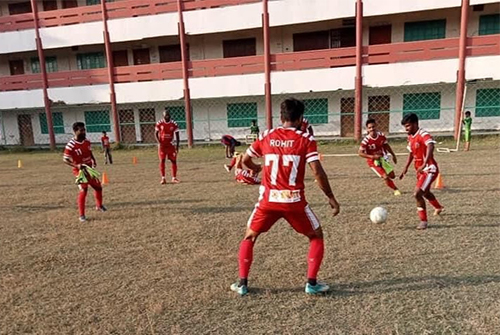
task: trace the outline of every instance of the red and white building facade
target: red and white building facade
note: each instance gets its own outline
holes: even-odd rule
[[[81,120],[90,124],[90,135],[99,138],[101,129],[105,129],[112,140],[128,143],[147,143],[150,139],[149,123],[161,117],[162,105],[172,107],[185,126],[180,136],[189,142],[216,138],[225,133],[243,135],[251,123],[230,122],[232,108],[241,108],[243,117],[256,117],[262,130],[278,120],[280,97],[286,95],[317,101],[318,114],[323,105],[328,116],[314,126],[318,135],[360,138],[364,122],[369,112],[372,91],[385,106],[381,110],[391,111],[381,127],[390,133],[403,132],[399,122],[408,105],[419,109],[417,97],[404,96],[402,87],[419,87],[406,93],[439,93],[440,113],[424,121],[426,129],[452,132],[456,130],[457,114],[464,102],[464,94],[472,98],[465,101],[466,108],[495,103],[500,97],[500,2],[488,0],[261,0],[116,0],[102,4],[97,0],[9,0],[0,2],[0,145],[53,145],[66,142],[71,133],[71,123]],[[500,130],[500,112],[489,106],[488,113],[473,115],[475,129]],[[477,87],[465,83],[479,81],[484,92],[476,93]],[[40,55],[45,59],[45,72],[40,60]],[[255,111],[248,106],[255,101]],[[158,106],[152,110],[143,106]],[[189,109],[193,112],[179,116]],[[440,91],[444,86],[453,88]]]

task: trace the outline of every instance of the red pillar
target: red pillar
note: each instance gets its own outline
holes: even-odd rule
[[[115,139],[116,143],[121,143],[121,137],[119,121],[117,106],[116,101],[116,96],[114,84],[114,66],[111,47],[107,22],[108,17],[107,16],[106,0],[101,0],[102,17],[104,29],[103,33],[108,69],[108,80],[110,88],[110,100],[113,120],[114,126]]]
[[[464,99],[465,81],[465,67],[467,43],[468,12],[469,10],[469,0],[462,0],[461,11],[461,24],[460,31],[459,54],[459,63],[457,75],[457,80],[455,109],[454,132],[454,136],[456,140],[458,138],[461,125],[461,117],[463,106]]]
[[[362,0],[356,0],[356,66],[355,89],[355,107],[354,114],[354,138],[357,142],[361,140],[362,109],[362,58],[363,28],[362,24],[363,12],[363,5]]]
[[[40,70],[42,78],[42,86],[44,103],[49,135],[49,141],[51,150],[55,150],[56,147],[52,113],[51,110],[51,102],[48,96],[48,83],[43,45],[40,37],[39,30],[37,0],[31,0],[32,11],[34,18],[34,22],[36,38],[36,43],[38,55],[40,66]]]
[[[263,31],[264,53],[265,82],[265,97],[266,119],[266,123],[267,129],[271,129],[273,125],[272,116],[272,106],[271,83],[271,66],[270,43],[270,34],[268,4],[268,0],[263,0],[263,15],[262,13],[263,21]]]
[[[189,87],[189,79],[187,55],[187,44],[186,40],[184,23],[183,18],[183,13],[182,0],[177,0],[178,8],[179,20],[178,27],[180,40],[181,50],[182,67],[184,88],[185,109],[186,117],[186,125],[188,141],[188,147],[192,149],[193,143],[193,132],[191,112],[190,90]]]

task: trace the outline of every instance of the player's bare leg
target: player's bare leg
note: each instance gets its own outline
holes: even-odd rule
[[[395,184],[393,180],[395,177],[394,171],[391,171],[388,176],[387,174],[386,174],[382,176],[382,179],[385,181],[386,185],[394,191],[394,195],[396,196],[400,196],[401,194],[401,193],[398,188]]]
[[[78,207],[80,216],[79,217],[80,222],[86,222],[85,210],[87,191],[88,193],[88,184],[80,184],[79,187],[79,192],[77,200]]]
[[[257,238],[261,234],[254,231],[249,228],[247,228],[245,235],[240,245],[239,253],[238,257],[239,263],[239,282],[231,284],[231,290],[237,293],[242,296],[248,294],[248,277],[250,269],[253,259],[253,247]]]
[[[428,190],[428,191],[424,193],[424,196],[434,208],[434,216],[440,215],[444,208],[439,202],[433,193]]]
[[[427,229],[428,225],[427,217],[426,206],[424,195],[424,193],[420,188],[416,188],[415,191],[414,195],[416,200],[417,206],[417,212],[421,222],[420,223],[417,227],[418,230],[422,230]]]

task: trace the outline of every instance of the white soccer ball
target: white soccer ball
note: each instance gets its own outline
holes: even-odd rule
[[[386,222],[387,218],[387,214],[388,214],[386,209],[382,207],[375,207],[370,213],[370,219],[372,223],[377,224],[381,224]]]

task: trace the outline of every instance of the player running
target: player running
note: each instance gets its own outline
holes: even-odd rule
[[[253,162],[252,158],[262,157],[264,161],[262,184],[259,199],[248,221],[248,227],[239,250],[239,281],[231,285],[231,290],[241,295],[246,295],[248,291],[248,277],[253,257],[253,246],[259,234],[267,232],[280,218],[286,219],[293,229],[309,238],[310,244],[308,259],[307,283],[304,291],[309,294],[317,294],[326,292],[330,289],[328,285],[317,281],[317,275],[323,258],[324,250],[323,233],[318,219],[309,206],[304,196],[304,177],[307,163],[311,168],[320,188],[328,198],[334,216],[339,213],[340,208],[330,187],[327,175],[324,171],[318,157],[317,144],[312,136],[299,130],[302,121],[304,110],[304,105],[301,101],[291,98],[281,102],[281,116],[282,126],[262,133],[259,139],[250,146],[243,158],[243,164],[255,173],[261,172],[261,166]]]
[[[404,116],[401,122],[408,134],[408,150],[410,151],[406,165],[399,178],[401,179],[405,176],[412,161],[415,160],[415,166],[417,177],[417,181],[414,193],[417,204],[417,211],[421,222],[416,228],[420,230],[427,229],[428,225],[425,198],[429,201],[431,205],[435,208],[434,215],[438,215],[442,212],[443,208],[434,195],[430,190],[432,184],[439,174],[439,169],[436,161],[433,156],[434,146],[435,142],[430,134],[419,126],[419,120],[417,114],[411,113]]]
[[[242,153],[235,152],[233,159],[232,157],[231,163],[223,166],[227,172],[231,171],[234,166],[235,168],[235,180],[239,183],[251,185],[257,185],[261,183],[261,181],[258,177],[258,175],[254,174],[253,171],[244,168],[242,161],[243,157]]]
[[[370,118],[366,122],[367,131],[368,133],[362,141],[357,155],[366,159],[368,165],[376,175],[384,180],[387,186],[393,190],[395,196],[400,196],[401,193],[395,184],[393,180],[396,177],[393,168],[389,162],[389,158],[387,154],[388,152],[392,155],[394,163],[397,164],[397,158],[389,144],[385,135],[377,130],[377,125],[375,119]]]
[[[158,143],[158,154],[160,162],[161,184],[166,184],[165,171],[165,163],[167,157],[170,160],[171,164],[172,183],[178,183],[180,182],[177,176],[177,157],[179,150],[179,128],[176,122],[172,120],[169,110],[166,108],[163,114],[163,118],[156,123],[155,132],[155,137]],[[175,147],[173,143],[174,133],[176,142]]]
[[[96,161],[92,153],[90,141],[86,139],[86,130],[84,122],[76,122],[72,125],[74,133],[74,138],[69,141],[64,150],[63,160],[65,163],[73,168],[73,173],[77,178],[82,170],[85,175],[87,181],[78,185],[80,191],[77,200],[80,215],[79,219],[81,223],[86,221],[85,210],[86,198],[89,184],[95,191],[96,210],[103,212],[107,210],[105,206],[103,206],[103,196],[101,183],[98,178],[95,178],[90,175],[87,170],[87,166],[93,168],[97,166]]]

